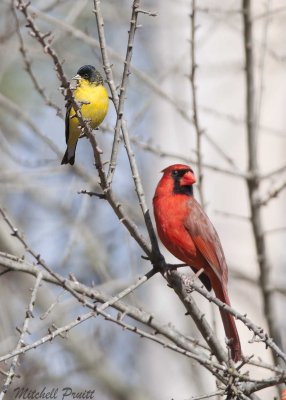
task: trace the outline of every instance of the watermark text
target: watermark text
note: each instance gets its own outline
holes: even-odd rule
[[[65,387],[61,389],[55,388],[48,389],[45,387],[37,390],[26,387],[18,387],[14,389],[14,393],[15,399],[26,400],[38,400],[42,399],[47,400],[95,400],[95,390],[90,390],[76,391],[69,387]]]

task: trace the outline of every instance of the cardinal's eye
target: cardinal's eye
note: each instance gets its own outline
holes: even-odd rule
[[[172,175],[173,177],[177,177],[179,175],[179,171],[178,170],[174,170],[173,172],[172,170]]]

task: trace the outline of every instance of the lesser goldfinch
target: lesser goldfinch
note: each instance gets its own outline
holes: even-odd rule
[[[70,86],[73,91],[74,97],[76,101],[81,102],[81,113],[83,118],[88,120],[91,128],[94,129],[100,125],[106,116],[108,109],[108,93],[104,85],[103,79],[100,73],[91,65],[85,65],[78,70],[76,75],[72,78]],[[65,132],[67,148],[61,164],[69,164],[73,165],[75,160],[75,153],[78,140],[81,134],[80,124],[77,117],[75,117],[75,112],[69,101],[66,106]]]

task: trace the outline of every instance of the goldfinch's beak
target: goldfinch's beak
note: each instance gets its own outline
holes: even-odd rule
[[[76,75],[71,79],[70,84],[70,89],[72,90],[74,90],[78,87],[79,83],[80,79],[81,81],[81,76],[78,74]]]
[[[76,75],[71,79],[74,80],[80,80],[81,78],[82,77],[78,74]]]

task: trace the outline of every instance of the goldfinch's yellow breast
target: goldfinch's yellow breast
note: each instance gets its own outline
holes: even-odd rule
[[[108,93],[106,89],[103,85],[98,85],[93,82],[91,83],[85,79],[81,79],[78,86],[74,92],[74,96],[76,100],[87,104],[83,104],[81,110],[83,118],[89,119],[90,121],[91,128],[94,129],[101,124],[107,113],[108,109]],[[74,113],[73,109],[71,113]]]

